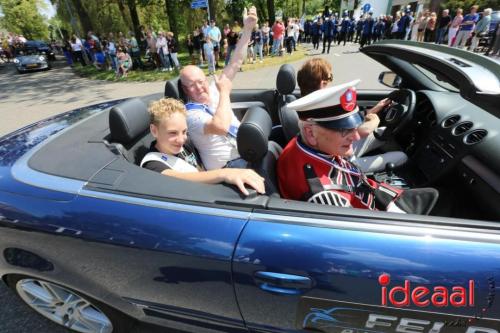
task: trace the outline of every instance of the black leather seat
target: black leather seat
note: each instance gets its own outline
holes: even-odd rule
[[[150,144],[154,139],[149,130],[150,120],[147,105],[141,100],[137,98],[133,98],[126,101],[115,106],[110,110],[109,117],[110,136],[108,142],[114,147],[130,162],[139,165],[143,157],[149,150]]]
[[[278,144],[268,139],[272,128],[272,121],[267,111],[260,107],[251,107],[246,113],[241,122],[237,136],[237,145],[240,156],[249,163],[249,167],[253,169],[263,177],[265,178],[266,184],[266,194],[270,195],[279,196],[278,184],[276,174],[276,163],[282,150]]]
[[[164,96],[168,98],[168,97],[181,100],[185,103],[187,103],[187,100],[183,91],[180,79],[180,77],[170,80],[166,81],[165,88]]]
[[[277,108],[281,129],[281,134],[280,145],[284,147],[293,137],[297,135],[299,131],[298,122],[298,116],[296,112],[287,108],[286,105],[296,99],[296,98],[293,94],[296,84],[296,80],[295,69],[289,64],[285,64],[281,66],[277,76],[276,84],[277,94]]]

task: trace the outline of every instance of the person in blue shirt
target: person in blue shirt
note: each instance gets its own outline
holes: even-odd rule
[[[372,17],[372,13],[369,13],[363,24],[363,28],[361,38],[360,44],[361,48],[366,44],[370,45],[371,43],[372,34],[374,25],[374,21]]]
[[[344,12],[342,21],[340,25],[340,32],[338,40],[338,44],[339,46],[342,40],[343,42],[344,47],[345,46],[347,39],[348,34],[351,23],[347,12],[348,11]]]
[[[405,39],[406,33],[411,21],[410,10],[408,9],[407,8],[404,15],[398,22],[398,28],[397,35],[397,39]]]
[[[329,18],[324,19],[326,20],[325,21],[322,26],[323,36],[323,48],[322,52],[324,55],[326,47],[326,43],[328,43],[328,47],[327,52],[329,54],[330,49],[332,41],[333,40],[335,36],[336,28],[335,22],[333,16]]]
[[[385,31],[385,24],[383,20],[379,17],[376,22],[374,26],[373,36],[373,40],[374,42],[382,39],[382,37]]]
[[[319,47],[319,42],[322,30],[322,28],[323,22],[321,16],[317,21],[312,23],[311,28],[311,33],[313,48],[317,50]]]
[[[351,17],[350,21],[350,25],[349,27],[347,41],[349,42],[353,42],[353,38],[355,31],[356,27],[356,23],[354,17]]]
[[[356,23],[356,36],[355,43],[361,42],[360,41],[361,37],[364,23],[364,18],[362,17],[360,17],[358,21]]]
[[[460,26],[459,31],[456,37],[455,42],[455,46],[460,48],[464,48],[468,39],[470,37],[475,25],[479,21],[479,16],[477,13],[478,7],[479,6],[475,5],[470,8],[470,13],[464,16],[463,20]]]

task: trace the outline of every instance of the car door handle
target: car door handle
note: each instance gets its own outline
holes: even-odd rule
[[[258,271],[254,273],[254,279],[259,288],[263,290],[268,292],[289,295],[296,295],[301,294],[308,290],[312,288],[313,284],[311,279],[309,277],[279,273],[262,271]]]

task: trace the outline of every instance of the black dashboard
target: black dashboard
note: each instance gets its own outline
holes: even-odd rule
[[[429,91],[420,91],[416,94],[417,102],[410,127],[406,133],[407,150],[419,177],[413,182],[418,186],[445,186],[453,189],[450,194],[456,202],[461,202],[470,205],[468,213],[473,209],[478,210],[477,214],[469,217],[500,220],[500,151],[500,119],[477,106],[463,99],[458,93]],[[483,208],[484,212],[478,213]]]

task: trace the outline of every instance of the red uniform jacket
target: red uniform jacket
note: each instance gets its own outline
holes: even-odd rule
[[[312,166],[317,177],[320,181],[324,189],[334,191],[338,193],[349,201],[352,207],[370,209],[375,209],[375,204],[374,195],[368,191],[361,191],[357,188],[363,181],[376,189],[377,185],[375,181],[368,179],[362,174],[358,168],[343,158],[339,157],[332,157],[321,153],[309,147],[302,143],[300,137],[296,137],[290,141],[283,151],[279,158],[277,168],[278,177],[280,192],[284,198],[305,201],[310,195],[310,188],[304,170],[304,165],[308,164]],[[341,185],[351,190],[338,190],[338,186],[334,185]]]

